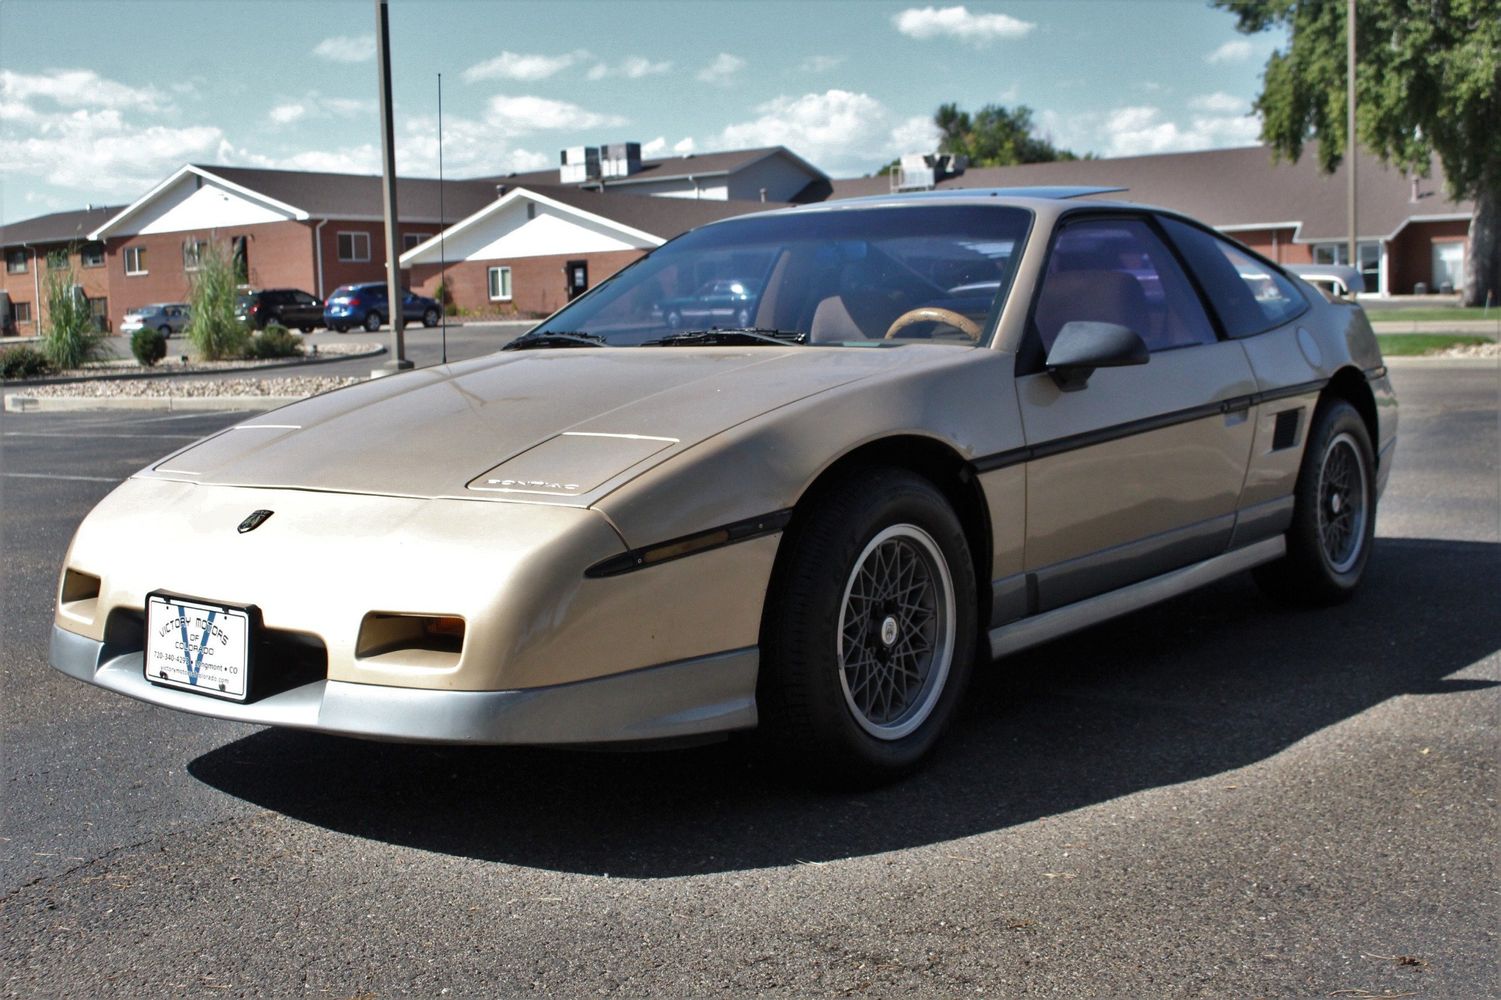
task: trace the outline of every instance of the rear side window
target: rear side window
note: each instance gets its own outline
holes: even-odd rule
[[[1294,285],[1272,267],[1229,242],[1194,226],[1169,218],[1162,218],[1162,224],[1192,269],[1215,309],[1228,336],[1238,338],[1258,334],[1288,322],[1307,308],[1307,303]]]
[[[1051,348],[1062,326],[1075,320],[1116,323],[1137,332],[1152,352],[1215,342],[1216,336],[1196,293],[1164,243],[1145,221],[1138,219],[1089,219],[1067,223],[1055,237],[1033,318],[1044,353]]]

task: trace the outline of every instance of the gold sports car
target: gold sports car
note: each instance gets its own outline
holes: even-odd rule
[[[49,659],[59,671],[147,702],[225,719],[391,740],[509,744],[603,744],[674,740],[760,727],[770,746],[831,777],[875,781],[913,767],[946,728],[977,658],[987,661],[1246,569],[1278,596],[1313,603],[1340,601],[1357,587],[1371,551],[1376,505],[1393,462],[1397,407],[1376,342],[1359,306],[1327,299],[1302,280],[1209,229],[1171,212],[1097,199],[1099,188],[911,194],[822,204],[717,222],[665,244],[491,356],[371,381],[256,416],[160,460],[120,485],[80,524],[61,574]],[[662,308],[722,279],[754,289],[748,320],[670,327]]]

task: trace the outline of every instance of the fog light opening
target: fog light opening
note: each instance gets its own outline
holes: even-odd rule
[[[379,660],[384,663],[433,668],[447,668],[456,666],[463,646],[466,629],[464,618],[453,615],[434,615],[392,612],[369,612],[362,621],[356,646],[356,658],[363,660]]]

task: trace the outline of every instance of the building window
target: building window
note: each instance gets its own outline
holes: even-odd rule
[[[207,246],[207,241],[189,239],[183,243],[183,266],[185,271],[195,271],[199,269],[201,263],[203,251]]]
[[[87,303],[91,316],[100,321],[107,320],[108,314],[108,302],[107,297],[88,297]]]
[[[368,233],[360,232],[339,232],[337,236],[338,258],[341,262],[366,262],[371,259],[370,248],[370,237]]]
[[[92,267],[102,267],[105,263],[105,251],[102,243],[91,243],[84,246],[81,250],[80,255],[82,266],[87,268]]]
[[[249,284],[250,272],[248,261],[248,236],[236,236],[231,239],[231,259],[236,280],[241,285]]]
[[[511,277],[511,268],[498,266],[488,268],[489,299],[493,301],[508,301],[512,300]]]
[[[135,246],[126,248],[124,253],[125,271],[126,275],[130,276],[147,274],[146,259],[146,247]]]
[[[16,323],[31,323],[31,302],[12,302],[12,309],[13,317]]]
[[[8,273],[13,274],[27,273],[27,252],[23,249],[6,251],[6,268]]]
[[[409,233],[403,235],[403,250],[409,250],[430,239],[432,234],[424,233]]]
[[[64,249],[51,251],[47,255],[47,266],[48,270],[52,270],[59,271],[68,269],[70,265],[68,251]]]

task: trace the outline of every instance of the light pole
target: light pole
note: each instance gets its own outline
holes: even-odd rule
[[[376,0],[377,37],[382,149],[382,183],[386,253],[389,321],[392,329],[392,357],[378,373],[384,374],[413,368],[413,363],[404,355],[404,314],[398,253],[400,244],[397,228],[397,200],[387,0]]]
[[[1349,228],[1347,246],[1347,264],[1359,271],[1357,240],[1356,176],[1356,0],[1347,0],[1347,172],[1347,218]]]

